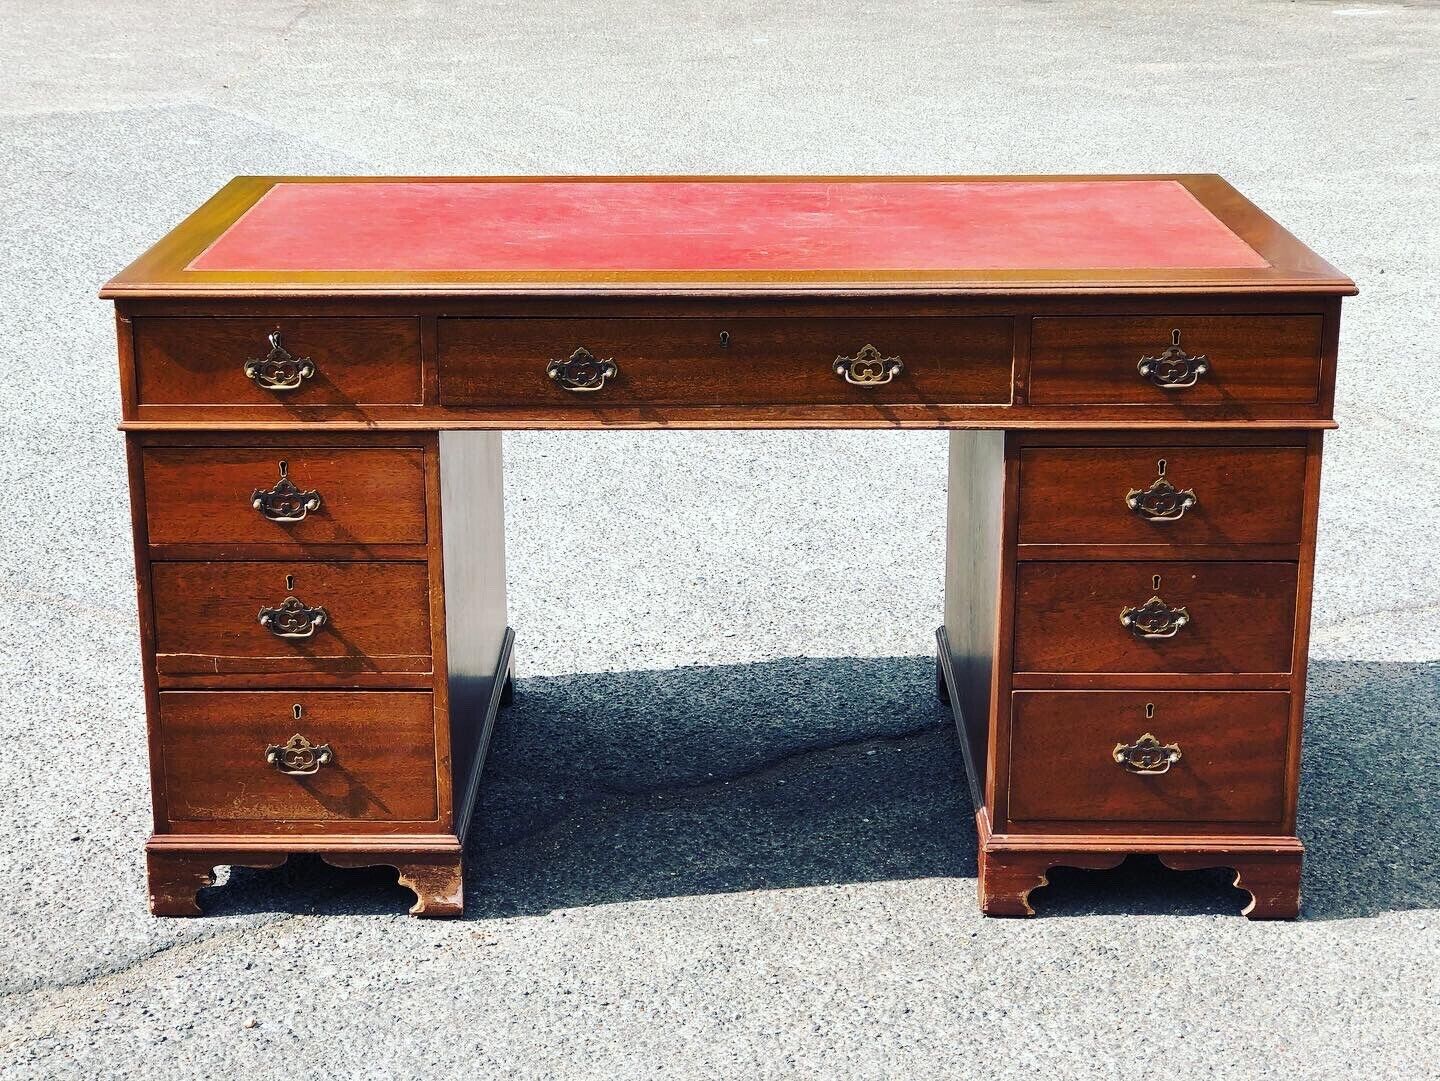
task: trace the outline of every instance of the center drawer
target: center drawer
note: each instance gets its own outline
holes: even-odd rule
[[[159,694],[159,739],[163,762],[166,815],[170,821],[309,821],[344,820],[433,821],[439,816],[432,694],[428,692],[325,692],[303,691],[247,692],[168,691]]]
[[[155,612],[156,666],[160,677],[283,673],[429,673],[432,668],[427,565],[423,563],[335,562],[155,562],[151,571]]]
[[[1293,562],[1039,562],[1019,563],[1016,588],[1014,666],[1016,673],[1288,673],[1291,667],[1298,568]]]
[[[591,408],[612,405],[650,406],[924,404],[1008,404],[1012,399],[1013,319],[1006,317],[560,319],[456,318],[439,319],[440,397],[445,406],[567,404]],[[612,361],[617,372],[593,392],[569,391],[547,372],[582,349],[598,361]],[[840,358],[860,362],[836,373]],[[875,379],[859,386],[846,376]]]

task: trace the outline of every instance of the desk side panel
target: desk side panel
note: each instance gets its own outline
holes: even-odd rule
[[[983,800],[998,632],[998,618],[1002,567],[1005,482],[1005,433],[982,431],[954,431],[950,434],[944,617],[954,684],[951,689],[959,734],[966,743],[967,769],[977,812]]]
[[[443,432],[439,434],[444,606],[452,753],[454,757],[454,793],[457,833],[464,837],[493,724],[492,702],[496,681],[506,679],[508,664],[506,577],[505,567],[502,452],[500,432]]]

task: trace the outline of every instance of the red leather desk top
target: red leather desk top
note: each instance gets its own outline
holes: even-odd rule
[[[186,266],[191,271],[752,271],[1028,269],[1265,268],[1271,265],[1204,207],[1180,182],[1168,179],[1090,181],[744,181],[486,182],[276,183]]]

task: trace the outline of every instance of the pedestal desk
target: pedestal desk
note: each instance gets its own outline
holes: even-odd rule
[[[461,911],[463,846],[493,726],[512,689],[504,559],[500,432],[528,428],[941,428],[951,430],[944,625],[938,632],[937,690],[953,704],[979,835],[979,902],[986,914],[1021,915],[1051,866],[1112,867],[1130,853],[1154,853],[1171,868],[1233,867],[1254,918],[1297,914],[1302,850],[1295,821],[1322,432],[1331,422],[1340,304],[1355,286],[1216,176],[884,178],[237,178],[103,289],[116,304],[155,817],[147,854],[152,911],[191,915],[216,865],[274,866],[302,851],[342,866],[395,865],[423,916]]]

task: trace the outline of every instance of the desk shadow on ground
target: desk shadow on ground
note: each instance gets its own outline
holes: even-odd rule
[[[499,719],[467,852],[466,917],[493,918],[636,900],[833,884],[943,877],[972,883],[956,903],[972,907],[977,846],[959,751],[947,709],[933,697],[933,661],[908,657],[794,659],[743,665],[521,679],[514,704]],[[1307,846],[1303,919],[1334,919],[1440,905],[1439,843],[1430,822],[1440,791],[1434,722],[1440,711],[1440,665],[1318,661],[1311,669],[1300,827]],[[1058,868],[1032,899],[1042,916],[1110,914],[1226,915],[1238,913],[1248,896],[1231,888],[1227,871],[1171,872],[1150,858],[1133,858],[1112,872]],[[298,857],[277,871],[234,870],[226,887],[206,894],[207,910],[394,914],[412,899],[387,868],[346,871]]]

